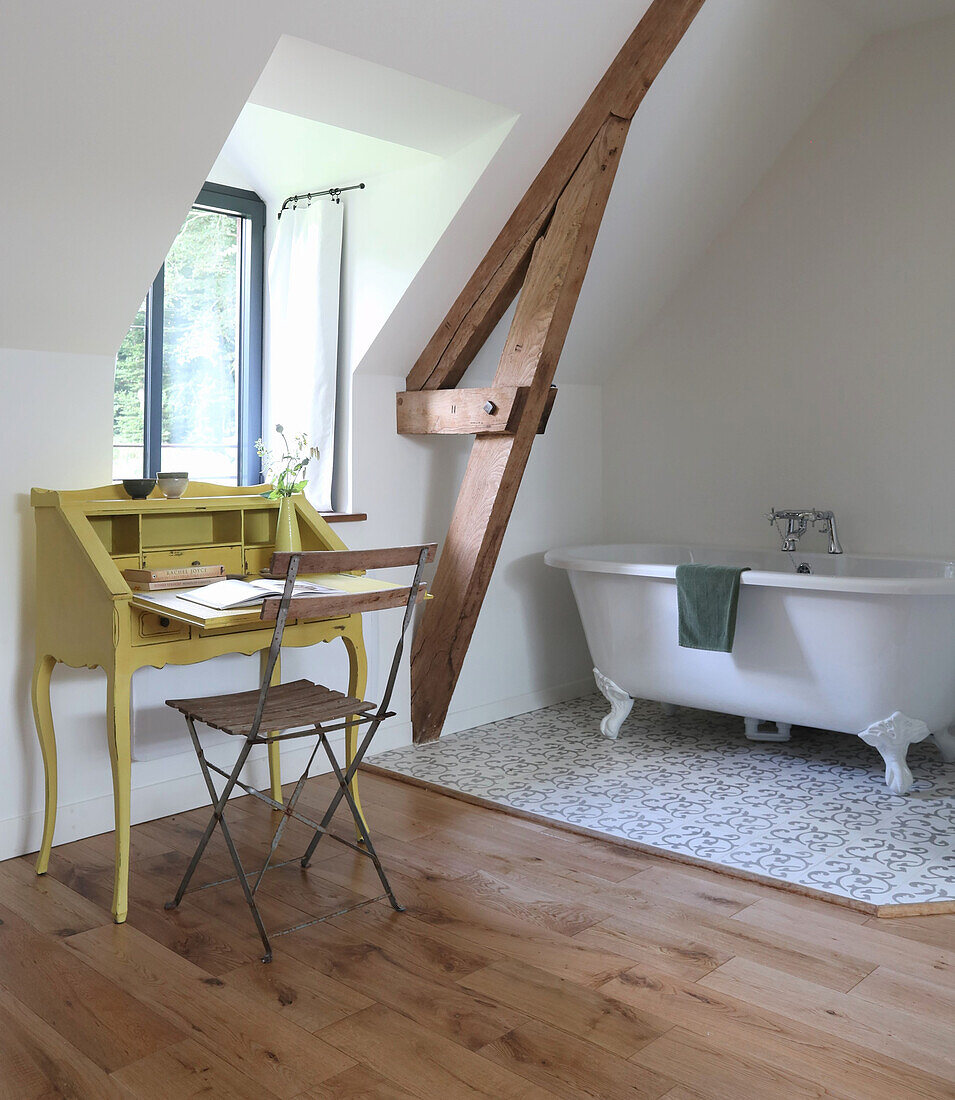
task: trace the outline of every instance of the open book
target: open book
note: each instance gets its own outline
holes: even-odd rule
[[[226,579],[205,586],[175,593],[178,598],[196,603],[219,610],[225,610],[253,605],[269,596],[282,596],[285,584],[284,580],[262,578],[249,581]],[[293,596],[314,595],[333,593],[338,590],[307,581],[297,579],[294,584]]]

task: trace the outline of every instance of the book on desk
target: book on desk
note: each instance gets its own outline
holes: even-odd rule
[[[152,591],[205,586],[214,581],[225,577],[225,567],[221,562],[213,565],[188,566],[175,568],[153,569],[127,568],[122,570],[122,574],[132,591]]]
[[[170,616],[198,626],[259,622],[262,602],[267,596],[281,596],[284,582],[263,580],[241,581],[226,581],[220,583],[259,587],[258,593],[247,596],[244,602],[217,607],[195,599],[195,590],[149,592],[135,593],[132,605],[163,615]],[[401,586],[376,578],[337,573],[312,575],[305,581],[296,583],[295,596],[338,593],[343,595],[363,592],[386,591]]]

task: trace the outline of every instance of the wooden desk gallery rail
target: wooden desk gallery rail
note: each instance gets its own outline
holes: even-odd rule
[[[227,573],[255,575],[269,564],[274,547],[278,504],[260,496],[264,486],[233,487],[193,482],[182,499],[168,500],[155,493],[145,500],[129,500],[119,485],[60,492],[34,488],[31,497],[36,523],[36,657],[32,686],[33,707],[45,771],[45,810],[42,840],[36,866],[39,875],[47,871],[57,811],[57,755],[50,695],[51,674],[57,662],[76,668],[103,668],[107,679],[106,728],[113,782],[115,819],[115,872],[112,911],[117,923],[126,919],[131,789],[130,682],[136,668],[195,663],[228,653],[264,654],[271,640],[271,623],[256,621],[209,623],[201,626],[135,606],[140,594],[131,592],[121,570],[224,563]],[[343,615],[331,619],[294,623],[285,631],[284,644],[299,647],[342,638],[350,661],[348,695],[363,698],[366,686],[367,666],[360,615]],[[344,550],[348,548],[319,513],[301,495],[293,498],[305,550]],[[271,794],[282,801],[279,745],[269,746]],[[346,756],[350,761],[358,736],[353,726],[346,733]],[[333,521],[364,516],[332,516]]]

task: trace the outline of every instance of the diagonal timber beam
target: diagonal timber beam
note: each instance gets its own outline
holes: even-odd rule
[[[495,386],[529,386],[523,414],[514,435],[481,435],[476,437],[432,587],[434,600],[420,622],[412,649],[412,721],[416,742],[438,738],[496,560],[530,451],[549,397],[551,383],[593,247],[630,120],[610,116],[600,130],[557,203],[547,234],[537,242],[494,382]]]
[[[705,0],[654,0],[531,185],[407,376],[406,390],[445,388],[455,386],[520,289],[535,242],[540,238],[560,196],[606,119],[612,114],[630,120],[646,93]]]
[[[536,433],[543,428],[553,401],[552,382],[609,194],[631,119],[654,80],[705,0],[655,0],[529,189],[408,376],[407,391],[453,388],[520,288],[518,303],[494,382],[494,388],[527,390],[520,409],[505,433],[479,433],[476,437],[432,587],[434,598],[423,615],[413,643],[411,666],[414,741],[434,741],[440,734],[497,557]]]

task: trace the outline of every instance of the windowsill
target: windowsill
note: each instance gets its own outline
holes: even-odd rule
[[[368,518],[366,513],[349,513],[329,511],[321,511],[319,513],[325,521],[331,524],[338,523],[364,521]]]

